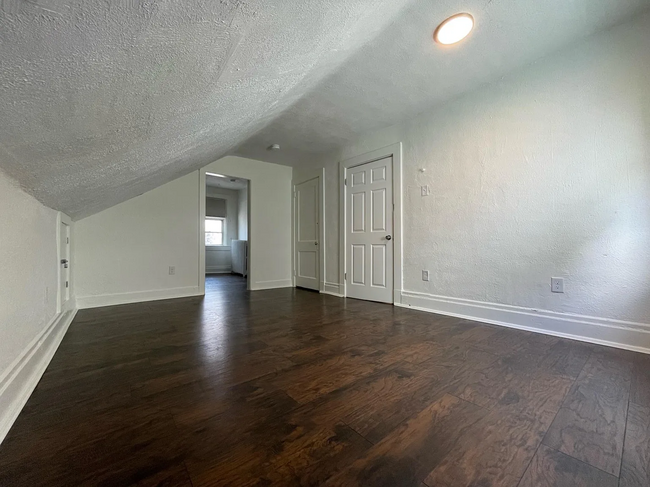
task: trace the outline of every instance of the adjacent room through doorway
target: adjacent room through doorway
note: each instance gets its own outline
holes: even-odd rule
[[[216,173],[206,173],[206,205],[204,238],[205,242],[205,261],[206,289],[228,285],[234,285],[242,289],[247,289],[248,268],[249,264],[248,254],[249,204],[249,180]]]

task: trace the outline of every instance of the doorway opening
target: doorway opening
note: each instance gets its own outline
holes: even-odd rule
[[[248,287],[249,263],[249,231],[250,181],[246,179],[213,173],[206,173],[204,234],[205,248],[205,261],[206,293],[227,289],[240,288],[245,291]]]

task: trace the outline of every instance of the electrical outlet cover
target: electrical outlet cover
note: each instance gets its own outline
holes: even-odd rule
[[[553,293],[564,293],[564,279],[560,278],[552,278],[551,281],[551,289]]]

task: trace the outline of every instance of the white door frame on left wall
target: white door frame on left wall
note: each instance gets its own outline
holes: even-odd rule
[[[57,217],[56,231],[57,247],[57,314],[70,308],[70,306],[73,301],[73,284],[74,262],[72,258],[73,232],[72,219],[62,212],[58,212]],[[63,223],[69,227],[69,235],[70,241],[68,250],[69,252],[70,267],[69,278],[69,298],[66,304],[66,309],[63,309],[63,296],[62,296],[60,283],[62,270],[61,261],[63,254],[63,250],[61,247],[61,229]]]
[[[201,295],[205,295],[205,287],[206,275],[205,262],[206,258],[205,239],[205,228],[206,206],[206,172],[204,168],[199,171],[199,254],[199,290]]]
[[[75,316],[77,312],[76,301],[74,290],[74,248],[73,225],[70,217],[58,211],[56,219],[56,257],[57,275],[57,312],[48,322],[44,324],[42,329],[20,353],[5,371],[0,371],[0,445],[24,407],[52,359]],[[68,225],[70,230],[70,245],[69,249],[71,263],[69,285],[69,298],[62,310],[60,291],[61,267],[60,261],[61,253],[61,229],[62,223]]]
[[[292,263],[292,286],[296,287],[296,281],[295,277],[297,268],[295,259],[296,223],[295,192],[296,186],[307,181],[318,178],[319,192],[319,217],[320,221],[319,230],[319,263],[320,267],[319,278],[319,292],[324,292],[325,288],[325,225],[325,167],[303,170],[302,176],[292,180],[292,237],[291,241]]]

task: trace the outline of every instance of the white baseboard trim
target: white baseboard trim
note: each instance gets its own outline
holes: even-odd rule
[[[128,293],[110,294],[93,296],[77,297],[77,308],[84,309],[132,303],[153,301],[202,295],[199,286],[184,287]]]
[[[403,291],[401,295],[401,303],[396,301],[394,305],[450,316],[556,336],[644,353],[650,353],[650,324],[639,323],[563,313],[492,303]]]
[[[260,290],[273,289],[280,288],[293,287],[293,283],[292,279],[285,279],[281,280],[259,281],[251,284],[251,290]]]
[[[69,326],[77,313],[77,308],[64,311],[53,318],[44,329],[25,349],[19,356],[0,377],[0,444],[3,441],[34,390],[59,346]]]
[[[206,274],[226,274],[232,273],[232,267],[230,266],[224,267],[226,266],[216,266],[214,267],[206,267]]]
[[[324,289],[320,292],[327,294],[339,297],[344,297],[344,296],[341,291],[341,285],[337,283],[333,283],[325,281],[324,285]]]

